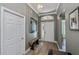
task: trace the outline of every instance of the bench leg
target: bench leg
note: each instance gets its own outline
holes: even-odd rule
[[[31,48],[31,50],[34,50],[34,45],[32,45]]]
[[[39,44],[39,40],[38,41],[37,39],[36,44]]]

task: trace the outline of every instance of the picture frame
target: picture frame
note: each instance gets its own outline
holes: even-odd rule
[[[70,11],[69,18],[69,24],[70,30],[74,30],[78,31],[79,29],[79,7],[75,8],[71,13]]]
[[[35,33],[33,32],[37,31],[37,23],[36,18],[35,20],[32,16],[30,19],[30,24],[29,29],[30,33]]]

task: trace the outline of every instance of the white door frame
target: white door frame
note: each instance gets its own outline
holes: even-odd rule
[[[7,8],[2,6],[1,9],[1,55],[3,51],[3,23],[4,19],[3,21],[3,15],[4,11],[6,11],[19,16],[24,18],[24,40],[25,42],[25,16],[17,12],[11,10]],[[25,53],[25,52],[26,51],[22,52]],[[24,44],[25,44],[26,43],[24,43]],[[25,50],[25,47],[24,48]]]

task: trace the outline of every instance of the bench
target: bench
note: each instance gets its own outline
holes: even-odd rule
[[[30,40],[28,44],[29,44],[31,50],[34,50],[35,45],[39,44],[39,39],[37,38],[33,38],[35,39]]]

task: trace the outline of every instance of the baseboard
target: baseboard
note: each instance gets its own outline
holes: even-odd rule
[[[55,43],[57,44],[59,51],[61,51],[66,52],[66,48],[64,49],[62,49],[60,48],[58,43],[56,41]],[[66,46],[66,43],[65,44]],[[62,46],[62,48],[63,48],[63,47]]]
[[[58,41],[52,41],[57,44],[58,49],[60,50],[59,46],[57,42]]]
[[[24,54],[27,54],[30,50],[30,48],[28,48],[25,52]]]

